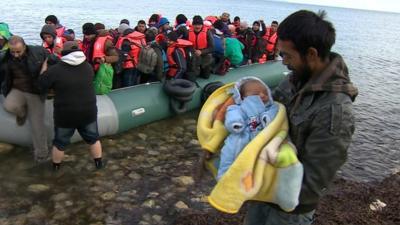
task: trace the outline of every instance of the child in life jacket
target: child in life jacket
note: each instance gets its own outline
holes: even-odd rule
[[[228,169],[246,145],[264,128],[274,119],[278,111],[278,105],[273,100],[269,87],[259,79],[255,77],[245,77],[237,81],[232,91],[235,104],[228,107],[225,116],[225,127],[230,133],[225,140],[224,145],[221,150],[220,157],[220,161],[217,176],[218,181]]]

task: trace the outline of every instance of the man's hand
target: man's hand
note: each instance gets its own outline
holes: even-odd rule
[[[197,56],[201,56],[202,53],[201,50],[195,50],[196,57]]]

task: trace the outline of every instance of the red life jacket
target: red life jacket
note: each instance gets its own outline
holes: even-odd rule
[[[105,45],[106,41],[108,40],[112,41],[112,37],[108,35],[107,36],[97,37],[94,44],[93,51],[92,61],[94,62],[94,68],[96,72],[99,66],[99,63],[96,63],[96,59],[105,57],[106,55],[105,50],[106,52]]]
[[[269,53],[273,53],[276,45],[277,39],[277,32],[275,32],[275,33],[271,35],[270,32],[271,34],[271,28],[267,28],[267,31],[263,38],[267,41],[266,48],[267,52]]]
[[[63,43],[62,38],[58,37],[56,37],[54,41],[53,47],[50,46],[44,41],[42,45],[50,54],[54,54],[58,56],[60,58],[61,58],[61,54],[56,53],[53,51],[57,48],[59,48],[61,51],[63,48]]]
[[[194,49],[199,50],[205,49],[208,47],[207,34],[207,30],[204,25],[203,26],[200,32],[197,34],[194,32],[193,28],[190,28],[189,33],[189,41],[191,41],[193,43]]]
[[[184,48],[194,45],[190,41],[182,39],[178,39],[176,43],[172,45],[167,48],[167,59],[169,66],[169,68],[167,74],[170,77],[175,77],[178,70],[178,67],[173,57],[174,52],[177,47],[178,49],[178,50],[182,52],[183,55],[186,59],[186,54]]]
[[[61,27],[56,28],[56,31],[57,37],[63,37],[63,35],[65,31],[65,27],[63,26],[59,26]]]
[[[138,63],[139,54],[142,46],[146,44],[145,35],[142,33],[135,31],[127,35],[119,38],[117,42],[116,47],[120,50],[124,41],[124,40],[128,40],[132,44],[130,45],[131,49],[128,53],[128,54],[123,64],[123,68],[126,69],[131,68],[135,68]]]

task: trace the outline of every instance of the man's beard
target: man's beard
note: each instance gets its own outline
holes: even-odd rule
[[[303,85],[308,81],[311,76],[312,71],[306,62],[307,61],[303,61],[303,67],[297,70],[292,67],[288,66],[288,69],[292,71],[294,81],[302,86]]]

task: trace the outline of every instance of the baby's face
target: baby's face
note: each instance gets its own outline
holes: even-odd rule
[[[264,103],[267,103],[269,100],[268,92],[265,86],[259,82],[257,81],[253,82],[249,82],[245,84],[244,85],[243,90],[243,94],[242,98],[244,99],[245,97],[255,95],[259,95],[261,99]]]

